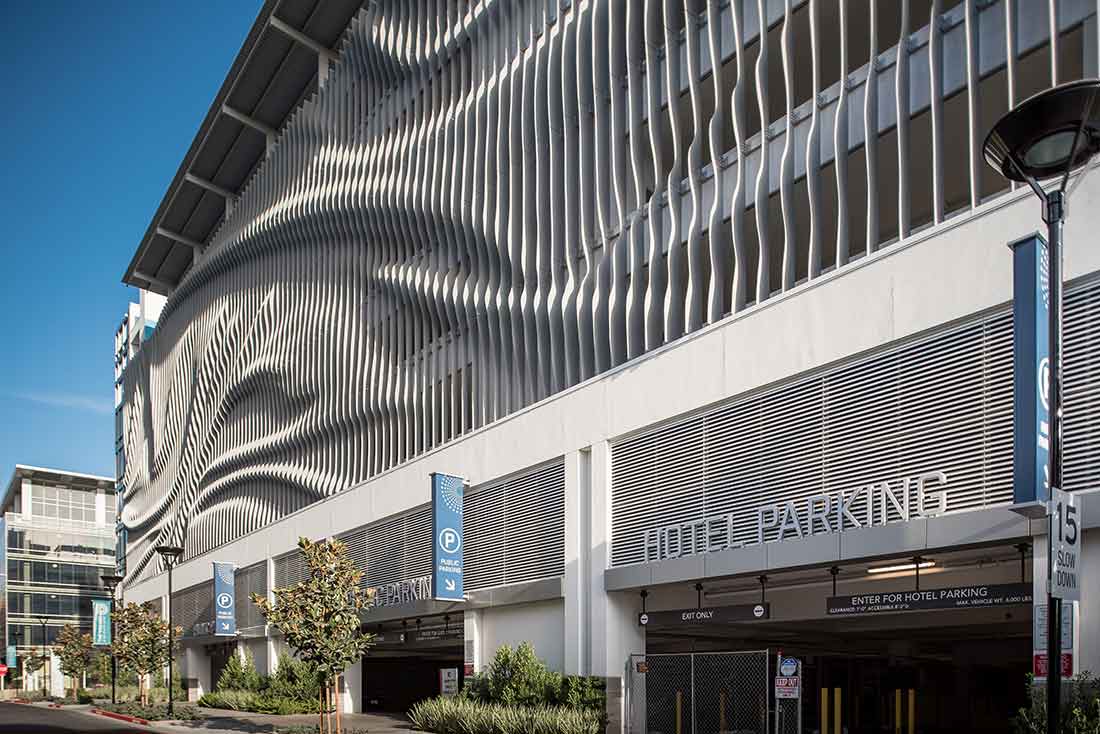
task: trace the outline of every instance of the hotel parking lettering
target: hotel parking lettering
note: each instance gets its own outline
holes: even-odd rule
[[[942,471],[933,471],[891,482],[882,482],[847,490],[815,494],[805,499],[761,505],[756,509],[755,538],[751,543],[734,537],[738,511],[647,529],[644,538],[646,562],[719,551],[767,542],[773,542],[907,521],[915,517],[934,517],[947,512],[947,475]]]

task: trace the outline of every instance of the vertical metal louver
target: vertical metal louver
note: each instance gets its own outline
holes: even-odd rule
[[[464,548],[465,588],[471,590],[564,574],[564,464],[560,460],[520,475],[469,489],[464,496]],[[349,555],[364,574],[362,585],[372,587],[431,574],[431,505],[423,505],[399,516],[385,519],[353,530],[340,536],[347,545]]]
[[[236,620],[238,629],[245,628],[263,626],[265,621],[258,608],[251,600],[250,596],[254,593],[265,597],[267,593],[267,565],[265,560],[247,567],[236,570],[234,584]]]
[[[610,369],[897,243],[907,244],[1009,190],[1006,182],[980,164],[980,133],[1008,103],[1054,83],[1096,74],[1096,4],[1082,0],[853,3],[812,0],[616,0],[455,3],[369,2],[346,29],[328,79],[284,121],[265,156],[207,240],[160,263],[172,277],[145,281],[170,294],[154,333],[122,375],[123,524],[132,534],[127,568],[135,578],[161,564],[152,547],[178,541],[193,558]],[[779,482],[802,482],[814,460],[792,448],[790,455],[758,455],[759,471]],[[798,424],[773,426],[797,441]],[[825,384],[818,411],[830,405]]]
[[[755,539],[757,506],[940,470],[948,474],[948,511],[1010,503],[1012,496],[1013,407],[1011,311],[1003,308],[992,313],[728,402],[687,418],[614,443],[612,449],[613,535],[612,566],[643,562],[645,530],[716,514],[735,513],[735,537],[750,542]],[[1066,302],[1066,486],[1070,489],[1095,485],[1100,473],[1100,363],[1100,286],[1089,284],[1071,289]],[[854,505],[858,517],[866,503]]]

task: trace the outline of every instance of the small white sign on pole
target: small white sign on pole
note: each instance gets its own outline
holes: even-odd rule
[[[1049,505],[1050,531],[1051,596],[1065,600],[1079,601],[1082,575],[1081,532],[1081,515],[1077,497],[1073,494],[1052,487]]]
[[[459,673],[458,668],[442,668],[440,671],[440,693],[444,696],[453,696],[458,694],[459,688]]]

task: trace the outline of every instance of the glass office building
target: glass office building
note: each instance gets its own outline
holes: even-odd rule
[[[114,571],[116,508],[112,478],[18,465],[9,483],[3,505],[3,522],[6,535],[3,592],[8,666],[20,672],[8,676],[22,676],[22,663],[28,652],[40,652],[43,645],[52,645],[63,627],[70,624],[90,633],[92,620],[91,599],[106,596],[100,576]],[[41,687],[41,679],[34,679],[30,687]],[[54,662],[53,679],[61,683]]]

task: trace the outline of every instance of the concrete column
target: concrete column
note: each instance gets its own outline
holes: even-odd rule
[[[588,542],[590,557],[588,568],[588,624],[591,636],[588,646],[589,674],[604,677],[607,683],[609,732],[624,732],[624,676],[629,656],[633,653],[645,653],[645,638],[636,620],[641,610],[640,597],[629,593],[607,593],[603,576],[610,563],[611,523],[611,451],[607,441],[592,445],[590,452],[590,535]]]
[[[25,517],[30,517],[32,513],[32,482],[25,478],[21,480],[21,507],[18,512]]]
[[[341,710],[346,713],[360,713],[362,709],[362,660],[347,668],[341,678]]]
[[[97,488],[95,496],[95,523],[97,527],[103,527],[106,523],[106,505],[107,499],[104,488]]]
[[[196,699],[205,693],[213,690],[214,683],[211,679],[211,666],[210,659],[205,653],[201,646],[184,646],[182,653],[181,677],[194,679],[196,683],[195,693]]]
[[[564,646],[564,670],[565,674],[588,675],[590,667],[589,650],[591,646],[591,636],[589,624],[591,581],[591,450],[586,448],[581,450],[567,453],[565,457],[565,550],[564,627],[566,631]]]
[[[60,660],[56,654],[51,651],[49,665],[50,669],[48,682],[51,695],[59,697],[63,697],[65,693],[65,676],[60,667]]]
[[[273,637],[274,632],[270,626],[265,625],[265,641],[267,652],[264,673],[269,676],[274,674],[276,670],[278,661],[278,652],[275,641]],[[274,582],[275,578],[274,565],[274,559],[269,556],[266,562],[267,583],[266,584],[268,601],[274,602]]]
[[[1100,529],[1093,529],[1085,532],[1082,543],[1082,560],[1085,571],[1082,577],[1081,601],[1078,605],[1079,611],[1077,652],[1081,663],[1077,666],[1078,670],[1100,671]],[[1088,502],[1100,502],[1096,494],[1087,498]]]
[[[485,661],[482,649],[482,636],[483,614],[482,610],[476,609],[466,609],[464,613],[464,662],[467,675],[482,671]]]

